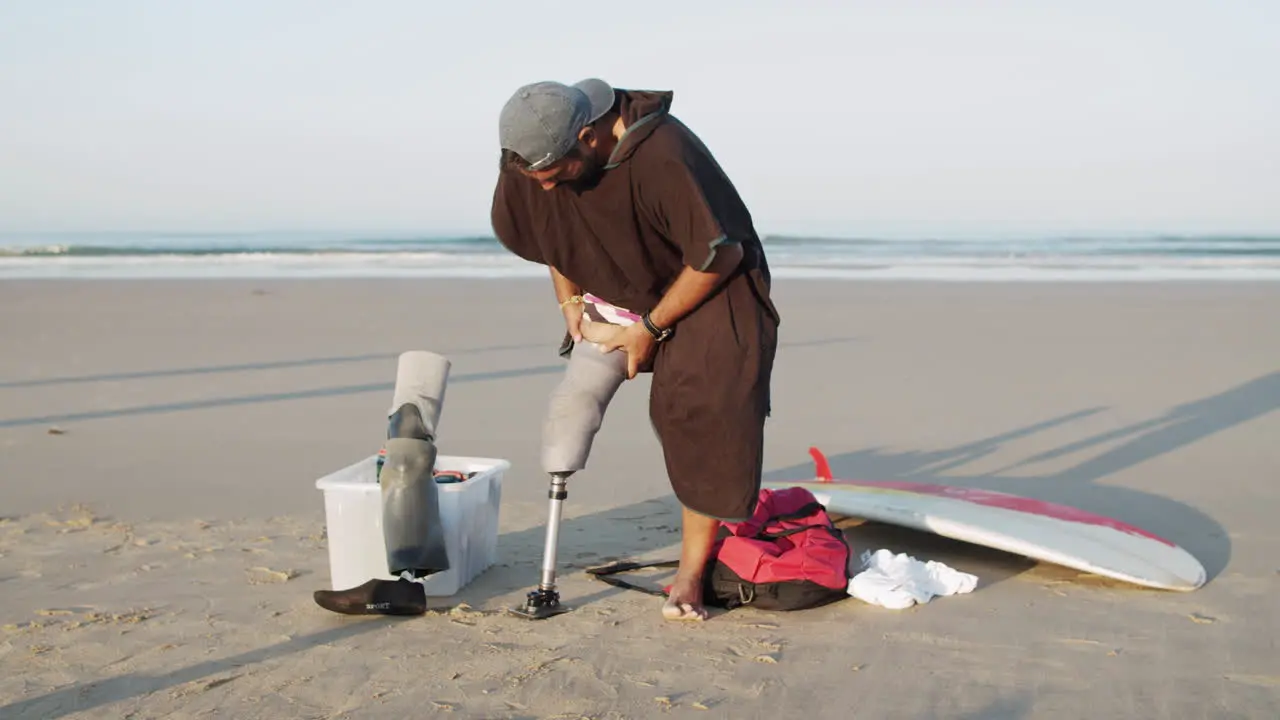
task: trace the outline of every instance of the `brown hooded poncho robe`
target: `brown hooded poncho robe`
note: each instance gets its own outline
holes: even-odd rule
[[[655,306],[686,265],[700,271],[709,265],[719,244],[736,243],[743,248],[743,262],[708,300],[675,324],[673,336],[658,345],[652,364],[650,418],[662,445],[669,479],[679,502],[694,511],[728,521],[745,519],[752,513],[759,492],[762,468],[763,426],[770,410],[770,382],[780,318],[770,298],[770,273],[749,212],[730,181],[703,143],[669,112],[673,93],[617,90],[618,106],[626,129],[600,178],[589,188],[558,187],[546,192],[533,180],[505,167],[500,173],[491,210],[496,237],[508,250],[528,261],[551,266],[577,285],[613,304],[642,314]]]

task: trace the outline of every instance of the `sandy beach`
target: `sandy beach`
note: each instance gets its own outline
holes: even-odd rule
[[[613,558],[675,558],[679,517],[647,415],[647,377],[625,384],[609,412],[588,469],[572,479],[560,552],[566,615],[534,624],[503,615],[538,580],[547,482],[538,468],[539,427],[548,394],[559,378],[561,322],[547,281],[331,280],[101,281],[0,282],[0,718],[486,718],[805,717],[838,718],[1263,718],[1280,716],[1280,529],[1271,518],[1280,501],[1280,283],[1050,284],[776,282],[775,297],[783,318],[764,468],[769,479],[812,477],[808,447],[821,447],[841,477],[924,480],[1004,491],[1069,504],[1136,524],[1185,546],[1209,571],[1206,586],[1186,595],[1139,588],[919,533],[853,522],[846,532],[856,548],[902,551],[979,576],[976,591],[896,612],[855,600],[791,615],[738,609],[697,625],[664,623],[656,598],[603,585],[580,569]],[[403,619],[338,617],[314,605],[311,592],[329,586],[325,525],[316,479],[378,450],[399,352],[415,349],[439,351],[455,363],[440,427],[441,453],[506,459],[498,563],[453,598],[436,598],[425,617]]]

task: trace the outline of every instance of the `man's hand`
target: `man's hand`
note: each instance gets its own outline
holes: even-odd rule
[[[581,302],[582,289],[564,276],[553,266],[549,266],[554,291],[561,308],[565,321],[568,333],[575,343],[580,342],[582,338],[581,326],[584,308]]]
[[[565,321],[567,331],[576,343],[582,341],[582,335],[581,326],[584,314],[584,307],[581,303],[575,302],[570,302],[563,306],[562,311]]]
[[[743,251],[740,245],[733,243],[719,246],[712,262],[705,271],[698,271],[686,266],[660,301],[649,313],[651,321],[660,328],[670,328],[714,292],[742,261]],[[655,352],[657,341],[648,331],[642,323],[634,323],[626,328],[614,338],[602,344],[601,349],[606,352],[623,349],[628,355],[627,379],[634,379],[640,368],[649,365]]]
[[[623,329],[614,339],[601,344],[601,352],[609,352],[620,349],[627,353],[627,379],[634,379],[640,368],[648,364],[652,358],[656,347],[656,340],[641,323],[635,323]]]

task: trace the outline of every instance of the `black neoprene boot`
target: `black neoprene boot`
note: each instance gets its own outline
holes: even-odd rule
[[[321,607],[336,613],[352,615],[392,615],[403,616],[424,614],[426,610],[425,590],[421,584],[402,579],[392,580],[371,579],[362,585],[340,591],[320,590],[314,592],[314,600]]]

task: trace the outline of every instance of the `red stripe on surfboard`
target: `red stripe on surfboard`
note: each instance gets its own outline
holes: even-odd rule
[[[956,499],[979,505],[1007,509],[1044,516],[1066,521],[1111,528],[1117,531],[1148,538],[1171,547],[1177,547],[1173,542],[1142,529],[1115,519],[1095,514],[1076,508],[1035,499],[987,490],[904,481],[870,481],[833,479],[826,457],[816,448],[809,448],[814,459],[819,484],[848,485],[887,489]]]

